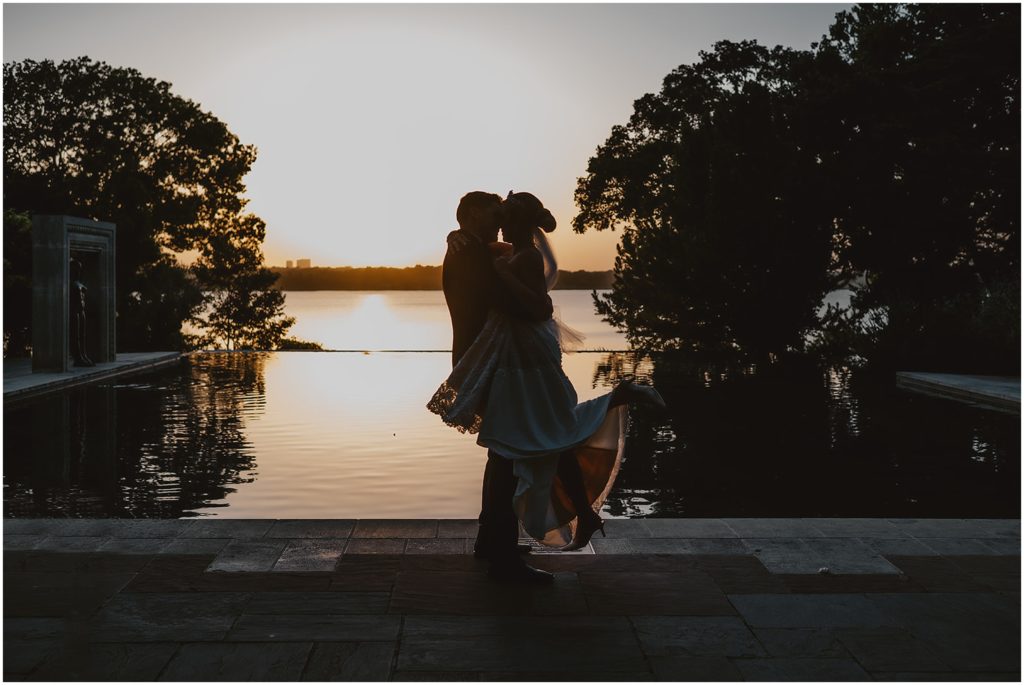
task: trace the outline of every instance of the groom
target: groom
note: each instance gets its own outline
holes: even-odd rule
[[[494,268],[488,243],[496,241],[503,216],[501,196],[475,190],[461,198],[456,214],[460,229],[449,234],[449,245],[442,268],[443,289],[453,328],[452,362],[455,366],[482,330],[490,308],[499,307],[514,316],[543,321],[552,315],[551,298],[525,305],[506,293]],[[495,579],[529,583],[547,583],[553,580],[552,574],[529,566],[517,555],[525,550],[518,545],[519,524],[511,503],[516,485],[511,461],[489,450],[483,478],[482,507],[474,555],[490,561],[489,575]]]

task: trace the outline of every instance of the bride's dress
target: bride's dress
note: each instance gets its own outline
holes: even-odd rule
[[[518,319],[492,309],[483,330],[427,405],[431,411],[440,415],[445,422],[463,432],[476,433],[478,443],[514,461],[513,470],[518,480],[513,506],[527,533],[547,546],[563,546],[571,541],[575,530],[577,513],[556,472],[560,453],[572,449],[583,473],[585,492],[596,512],[613,486],[623,455],[627,413],[625,404],[610,407],[611,393],[579,403],[575,390],[561,367],[562,346],[579,340],[575,333],[553,318],[540,323]]]

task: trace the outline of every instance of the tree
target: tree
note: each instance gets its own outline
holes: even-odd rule
[[[838,133],[820,141],[825,172],[842,194],[835,206],[838,255],[848,270],[869,273],[867,286],[857,293],[847,327],[867,341],[875,362],[896,366],[991,369],[993,364],[1019,369],[1019,304],[1003,295],[1020,289],[1020,5],[909,5],[861,5],[841,14],[816,49],[816,60],[830,65],[832,76],[808,89],[815,99],[831,101]],[[1000,319],[992,305],[998,301],[1014,307],[1016,323],[995,337],[981,333],[990,326],[967,327],[967,321]],[[885,313],[879,324],[868,321],[875,312]]]
[[[191,321],[206,332],[193,341],[200,347],[222,346],[229,350],[242,349],[272,350],[279,346],[296,319],[279,315],[284,303],[284,293],[271,287],[279,276],[264,266],[261,246],[265,233],[265,223],[256,216],[251,214],[218,216],[215,220],[216,228],[204,240],[202,253],[191,270],[209,291],[206,312],[192,317]]]
[[[204,306],[206,285],[181,263],[181,253],[196,251],[213,260],[226,243],[214,235],[242,213],[245,206],[243,178],[256,158],[254,146],[241,144],[225,124],[193,102],[171,93],[171,84],[145,77],[134,69],[114,67],[83,57],[60,62],[26,60],[4,64],[4,208],[39,213],[70,214],[117,223],[117,337],[121,350],[181,349],[186,343],[180,327]],[[270,331],[280,326],[280,299],[266,298],[253,303]],[[237,302],[226,315],[241,318],[251,330],[256,324],[246,302]],[[5,315],[5,331],[30,325],[30,321],[12,321]],[[252,253],[238,263],[249,269],[256,258]],[[258,241],[245,240],[246,250],[259,251]],[[252,222],[238,221],[240,225],[252,229]]]
[[[692,66],[682,65],[665,78],[661,92],[638,99],[628,124],[616,127],[588,164],[586,176],[579,179],[575,197],[580,213],[572,220],[576,232],[622,228],[611,294],[595,300],[598,311],[612,324],[624,329],[632,345],[654,349],[680,349],[764,360],[802,347],[804,333],[817,325],[816,308],[835,281],[830,271],[832,250],[827,188],[821,183],[817,160],[804,141],[794,75],[809,69],[810,53],[761,46],[752,41],[737,43],[722,41]]]

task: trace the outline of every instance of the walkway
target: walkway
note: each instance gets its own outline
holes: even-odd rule
[[[23,358],[5,359],[3,363],[3,393],[4,403],[21,400],[133,373],[150,370],[176,362],[183,354],[179,352],[140,352],[138,353],[118,353],[116,361],[109,363],[99,363],[92,367],[72,367],[66,372],[32,372],[30,359]]]
[[[917,372],[897,372],[897,386],[931,395],[939,396],[985,407],[1020,413],[1021,403],[1020,377]]]
[[[1020,680],[1020,520],[892,519],[657,519],[608,521],[608,535],[577,554],[533,554],[532,563],[557,574],[552,587],[523,587],[491,583],[468,551],[476,522],[455,520],[325,521],[281,520],[76,520],[30,519],[4,521],[4,679],[258,680]]]

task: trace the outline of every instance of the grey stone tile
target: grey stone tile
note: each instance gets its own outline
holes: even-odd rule
[[[32,680],[61,681],[154,681],[179,647],[176,643],[111,643],[89,644],[64,644],[61,649],[49,656],[41,668],[32,674]]]
[[[591,545],[594,550],[595,554],[636,554],[637,552],[633,546],[633,540],[626,538],[601,538],[591,539]]]
[[[4,616],[66,617],[71,618],[91,615],[113,595],[126,586],[136,574],[129,572],[94,572],[90,571],[62,572],[35,571],[31,572],[7,571],[4,575]]]
[[[110,539],[105,537],[87,536],[65,537],[50,536],[45,538],[36,545],[36,551],[58,552],[81,553],[98,551],[101,546]]]
[[[438,521],[437,538],[464,538],[475,539],[478,532],[479,524],[477,520],[473,519],[442,519]]]
[[[337,519],[300,519],[296,520],[280,520],[275,522],[264,537],[269,538],[348,538],[351,534],[355,524],[355,520]]]
[[[69,519],[51,519],[29,518],[25,519],[9,518],[3,518],[3,532],[5,537],[9,535],[36,535],[43,536],[56,535],[60,529]]]
[[[889,519],[892,524],[898,529],[914,537],[923,538],[952,538],[959,537],[968,538],[1001,537],[1006,528],[1003,524],[988,520],[954,519],[908,519]]]
[[[773,573],[784,573],[801,574],[818,573],[820,569],[827,568],[833,573],[871,573],[898,574],[899,570],[889,562],[878,552],[855,538],[808,538],[802,539],[780,538],[754,538],[743,540],[750,551]]]
[[[9,680],[12,674],[26,674],[30,672],[42,663],[52,654],[60,651],[63,641],[55,639],[49,640],[12,640],[5,637],[3,644],[3,671],[4,681]]]
[[[650,662],[657,680],[669,682],[733,682],[743,680],[740,672],[727,658],[721,657],[650,657]]]
[[[5,645],[8,641],[26,641],[58,639],[63,637],[67,627],[67,622],[60,618],[40,618],[36,617],[18,618],[5,617],[3,621],[4,641]]]
[[[198,593],[121,593],[113,597],[99,612],[91,628],[91,639],[107,642],[128,642],[205,641],[222,639],[242,610],[249,597],[247,593],[202,592]]]
[[[845,628],[836,630],[839,639],[846,648],[866,670],[873,672],[882,671],[901,671],[940,672],[951,670],[931,648],[902,629],[853,629]]]
[[[191,523],[187,520],[169,519],[68,519],[61,525],[57,529],[53,534],[63,536],[78,536],[128,538],[169,538],[177,536]]]
[[[729,600],[751,627],[797,628],[802,627],[872,627],[897,625],[896,619],[873,603],[865,595],[853,594],[822,594],[810,595],[756,594],[742,595],[729,595]]]
[[[688,539],[676,538],[658,538],[642,539],[630,540],[633,553],[648,554],[703,554],[726,555],[745,555],[749,553],[741,540],[734,538],[692,538]]]
[[[823,537],[822,533],[807,519],[795,518],[728,518],[723,520],[740,538],[796,538]]]
[[[690,519],[670,518],[663,519],[655,518],[642,519],[653,538],[734,538],[738,536],[722,519],[708,518],[694,518]]]
[[[805,520],[825,537],[830,538],[840,538],[844,537],[859,538],[882,538],[889,539],[910,537],[906,530],[896,527],[889,519],[879,518],[810,518]]]
[[[716,616],[693,617],[689,616],[638,616],[631,619],[644,652],[649,656],[696,656],[743,657],[766,656],[765,651],[741,619],[734,617]]]
[[[180,650],[169,663],[165,672],[159,678],[164,681],[297,681],[300,677],[313,645],[307,642],[292,643],[259,644],[231,643],[194,643],[182,645]]]
[[[360,682],[388,680],[397,645],[391,642],[333,643],[321,642],[316,645],[301,679],[308,681],[355,681]]]
[[[395,671],[390,680],[400,682],[493,682],[500,681],[505,673],[497,674],[488,674],[472,671]],[[521,674],[517,674],[510,680],[521,681]]]
[[[253,642],[276,641],[287,642],[302,641],[325,642],[394,641],[398,636],[401,617],[380,615],[357,615],[309,614],[293,615],[271,614],[247,614],[240,617],[232,628],[227,639],[232,641]]]
[[[284,549],[286,544],[284,540],[251,539],[253,540],[234,540],[222,550],[208,567],[207,571],[240,572],[262,572],[271,570]]]
[[[352,538],[437,538],[438,520],[422,519],[362,519],[357,522],[352,534]]]
[[[296,539],[289,542],[274,565],[272,570],[278,572],[326,572],[333,571],[344,551],[347,543],[346,539]]]
[[[462,555],[466,553],[465,541],[462,539],[455,538],[415,539],[407,539],[404,554],[453,554]]]
[[[879,554],[886,556],[937,556],[936,552],[915,538],[861,538],[860,541]]]
[[[939,681],[962,682],[1020,682],[1020,671],[1011,673],[961,672],[880,672],[872,673],[873,678],[878,681],[912,682],[916,681],[933,682]]]
[[[775,658],[759,659],[739,659],[732,661],[746,681],[799,681],[804,682],[827,681],[869,681],[872,677],[852,659],[833,658],[829,659],[812,658],[808,659],[788,658]]]
[[[335,592],[263,592],[255,594],[244,610],[246,614],[313,615],[382,614],[387,613],[390,596],[388,592]]]
[[[1017,556],[1021,556],[1021,540],[1019,536],[1016,538],[990,538],[983,540],[983,543],[999,555]]]
[[[350,555],[373,554],[403,554],[405,549],[406,540],[402,539],[356,539],[354,538],[349,540],[344,553]]]
[[[193,521],[181,532],[180,537],[195,538],[224,538],[247,539],[263,538],[277,521],[270,519],[265,520],[253,519],[204,519]]]
[[[651,533],[649,528],[647,519],[606,519],[604,527],[605,534],[609,538],[628,538],[626,539],[651,537]]]
[[[849,657],[849,653],[838,639],[835,628],[756,628],[752,631],[771,657],[821,658]]]
[[[485,617],[469,616],[448,617],[426,616],[408,616],[405,621],[396,667],[402,671],[577,672],[648,672],[644,656],[625,618],[489,616]]]
[[[121,554],[154,554],[158,553],[169,544],[171,540],[167,538],[112,538],[101,545],[98,549],[99,552]]]
[[[910,634],[926,643],[944,662],[957,671],[1011,672],[1020,668],[1020,607],[997,593],[957,593],[875,594],[867,596],[880,610],[906,628]]]
[[[820,539],[809,539],[805,541],[809,548],[823,559],[823,565],[828,567],[833,574],[869,573],[874,574],[899,574],[899,570],[880,554],[856,538],[822,538]]]
[[[969,538],[931,538],[921,537],[917,539],[934,552],[943,556],[972,555],[997,555],[997,551],[982,540]]]
[[[45,538],[45,535],[31,534],[6,534],[5,532],[3,542],[3,549],[7,551],[23,551],[35,549]]]
[[[979,531],[983,531],[985,535],[978,535],[978,537],[1001,537],[1021,539],[1021,518],[1013,518],[1011,519],[967,519],[971,525],[976,527]]]
[[[226,545],[230,542],[230,539],[206,538],[178,538],[170,540],[166,546],[159,550],[158,554],[177,555],[215,555],[221,552]]]

